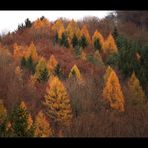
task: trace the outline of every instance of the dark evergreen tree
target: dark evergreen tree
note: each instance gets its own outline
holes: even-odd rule
[[[95,50],[99,50],[100,52],[101,48],[101,47],[99,39],[95,39],[94,42],[94,48]]]
[[[77,45],[78,47],[79,42],[77,37],[74,33],[74,35],[72,39],[72,45],[74,49]]]
[[[88,46],[88,43],[86,38],[83,34],[80,40],[80,45],[83,49]]]

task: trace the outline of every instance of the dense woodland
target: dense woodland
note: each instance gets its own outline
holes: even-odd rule
[[[56,21],[52,22],[43,16],[32,22],[27,18],[24,23],[18,25],[18,28],[13,32],[1,35],[0,38],[0,137],[126,137],[143,137],[148,136],[148,11],[117,11],[110,14],[106,17],[102,19],[95,17],[86,17],[78,21],[65,19],[59,16]]]

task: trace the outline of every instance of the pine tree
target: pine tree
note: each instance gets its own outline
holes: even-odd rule
[[[53,136],[53,129],[52,131],[51,126],[47,120],[43,112],[41,111],[36,115],[35,122],[35,137],[49,137]]]
[[[55,75],[60,79],[62,79],[64,76],[63,72],[61,68],[60,64],[57,64],[54,71]]]
[[[49,77],[49,73],[47,67],[45,59],[42,57],[39,61],[36,67],[35,73],[35,77],[36,77],[38,81],[47,81]]]
[[[83,34],[82,37],[80,39],[80,45],[83,49],[87,47],[88,45],[88,43],[86,38]]]
[[[114,70],[112,70],[108,76],[107,81],[106,79],[105,85],[103,91],[103,96],[105,100],[109,103],[110,107],[116,110],[123,112],[124,110],[124,105],[125,103],[123,94],[121,88],[118,77],[117,76]]]
[[[67,36],[63,31],[62,36],[60,41],[60,45],[65,47],[68,48],[69,46],[69,44]]]
[[[94,49],[97,50],[101,51],[101,47],[99,39],[95,39],[94,42]]]
[[[13,136],[16,137],[32,137],[34,134],[33,122],[31,116],[28,111],[25,103],[22,101],[20,104],[15,107],[13,111],[11,116],[11,120],[13,132]]]
[[[68,97],[67,91],[63,84],[58,78],[59,77],[52,77],[48,83],[48,85],[46,90],[45,101],[45,105],[46,105],[48,109],[48,113],[49,117],[55,124],[56,125],[61,127],[62,126],[68,126],[70,124],[72,117],[72,112],[70,102],[69,95]]]
[[[117,39],[119,35],[118,31],[116,26],[115,25],[112,35],[117,42]]]
[[[77,37],[74,33],[74,35],[72,39],[72,45],[74,49],[77,45],[78,47],[79,42]]]
[[[25,21],[25,26],[26,28],[30,28],[32,25],[31,21],[30,21],[28,17]]]
[[[70,73],[69,74],[69,78],[72,77],[74,77],[78,79],[79,81],[81,78],[81,74],[77,66],[78,65],[74,65],[71,69]]]

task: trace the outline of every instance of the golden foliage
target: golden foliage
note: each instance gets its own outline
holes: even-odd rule
[[[69,74],[69,78],[74,76],[79,80],[81,80],[81,74],[77,66],[78,65],[74,65],[71,69],[70,73]]]
[[[86,38],[88,43],[91,44],[91,39],[89,33],[89,32],[86,25],[83,25],[82,29],[81,30],[81,37],[83,34]]]
[[[66,126],[70,124],[71,122],[72,116],[72,112],[70,102],[69,95],[68,97],[67,91],[63,84],[59,79],[58,77],[53,77],[55,76],[51,77],[48,83],[48,85],[46,91],[45,100],[45,104],[48,108],[48,114],[50,118],[51,119],[56,123],[60,125],[66,125]]]
[[[55,23],[53,24],[52,29],[53,31],[58,33],[58,37],[61,38],[62,36],[62,34],[65,30],[63,23],[61,19],[57,19]]]
[[[31,43],[27,50],[26,49],[25,58],[29,58],[27,57],[31,56],[33,61],[38,61],[38,54],[36,50],[36,48],[33,42],[31,42]]]
[[[128,87],[129,91],[133,94],[135,99],[137,98],[138,99],[139,98],[140,99],[144,98],[145,94],[144,96],[144,92],[141,86],[140,87],[140,83],[135,74],[136,73],[133,73],[128,81]]]
[[[35,122],[35,136],[38,137],[48,137],[53,136],[53,132],[51,128],[51,126],[47,120],[43,112],[41,111],[36,115]]]
[[[96,30],[93,35],[92,37],[92,41],[94,44],[95,39],[99,39],[101,47],[102,48],[104,43],[104,39],[101,33]]]
[[[47,66],[46,63],[46,61],[44,57],[41,57],[35,69],[35,75],[36,79],[39,79],[40,77],[41,72],[43,72]],[[33,78],[33,77],[32,76],[32,78]],[[35,79],[34,78],[34,80],[35,80]]]
[[[49,60],[47,64],[48,69],[51,74],[54,74],[54,71],[58,63],[54,55],[51,55]]]
[[[18,65],[15,69],[15,74],[19,77],[17,78],[22,78],[22,70]]]
[[[124,110],[124,105],[125,103],[123,94],[121,88],[118,77],[117,76],[114,70],[112,70],[109,75],[105,83],[105,85],[103,91],[103,96],[105,100],[109,103],[110,107],[116,110],[123,112]]]
[[[32,27],[35,29],[39,29],[45,27],[50,28],[50,24],[51,25],[49,21],[45,18],[42,20],[38,18],[35,22],[34,22]]]
[[[106,40],[105,41],[103,45],[103,49],[104,53],[110,54],[118,52],[117,46],[113,37],[111,33],[110,33]]]
[[[81,32],[76,22],[72,19],[69,23],[66,29],[66,32],[68,36],[70,39],[71,40],[73,38],[74,34],[76,35],[79,40],[81,36]]]
[[[110,74],[113,70],[110,66],[108,66],[105,73],[103,77],[104,81],[104,84],[106,82]]]

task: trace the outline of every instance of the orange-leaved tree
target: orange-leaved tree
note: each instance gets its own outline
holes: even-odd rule
[[[98,39],[100,44],[101,48],[102,49],[104,42],[104,38],[101,33],[96,30],[93,35],[92,37],[92,41],[93,45],[95,44],[95,40]]]
[[[138,104],[142,103],[144,101],[145,97],[144,91],[143,90],[141,86],[140,87],[140,83],[134,72],[133,72],[127,83],[128,85],[128,89],[130,93],[130,98],[135,105]]]
[[[103,96],[105,100],[109,103],[110,107],[121,112],[122,112],[126,109],[124,109],[125,102],[121,87],[119,81],[118,77],[113,69],[112,68],[111,72],[109,72],[108,76],[105,82],[105,85],[103,89]]]
[[[109,54],[115,53],[118,52],[118,49],[115,41],[111,33],[110,33],[105,41],[104,40],[103,49],[104,53]]]
[[[52,28],[53,31],[58,33],[58,36],[61,40],[62,34],[62,32],[63,34],[65,30],[64,27],[63,23],[61,19],[57,19],[53,25]]]
[[[72,115],[72,111],[70,101],[70,99],[66,89],[62,82],[60,81],[58,77],[52,76],[54,77],[51,77],[48,83],[48,85],[46,91],[45,100],[45,104],[47,107],[47,112],[50,119],[55,123],[56,127],[67,126],[71,123]]]
[[[54,74],[55,69],[58,63],[54,55],[51,55],[48,61],[47,66],[50,74]]]
[[[45,113],[44,115],[43,111],[41,111],[36,115],[35,120],[35,137],[49,137],[53,136],[53,131],[50,124],[46,118]]]
[[[32,41],[29,47],[28,47],[26,51],[25,58],[29,58],[31,56],[33,61],[37,62],[38,60],[38,54],[36,48],[36,47]]]
[[[74,35],[74,33],[79,40],[81,36],[81,32],[76,22],[72,19],[69,23],[66,29],[66,32],[68,36],[70,39],[71,41],[72,39]]]
[[[89,33],[89,32],[86,25],[83,25],[81,31],[81,36],[85,35],[83,36],[85,36],[87,41],[89,44],[90,46],[91,42],[91,39]]]

